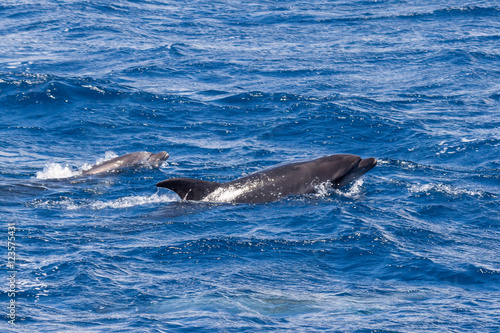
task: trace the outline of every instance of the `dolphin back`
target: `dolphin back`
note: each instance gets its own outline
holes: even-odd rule
[[[176,178],[159,182],[156,186],[167,188],[175,192],[184,200],[243,203],[260,203],[274,201],[288,195],[297,195],[309,193],[313,193],[318,185],[328,182],[335,188],[340,188],[357,179],[376,165],[376,158],[361,159],[358,155],[344,154],[336,154],[302,162],[297,162],[274,167],[225,183],[212,182],[187,178]]]
[[[157,187],[161,187],[169,189],[175,192],[179,195],[182,200],[201,200],[214,191],[222,184],[220,183],[200,180],[188,178],[175,178],[162,181],[156,184]]]
[[[123,155],[101,163],[94,166],[88,170],[82,172],[83,175],[93,175],[106,172],[114,171],[122,169],[131,167],[142,166],[159,167],[169,156],[169,154],[165,152],[162,152],[155,154],[148,152],[135,152]]]

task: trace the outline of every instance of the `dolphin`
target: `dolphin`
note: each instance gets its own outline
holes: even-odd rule
[[[360,177],[378,164],[376,158],[369,158],[363,159],[359,156],[347,154],[335,154],[308,161],[276,166],[226,183],[222,183],[186,178],[175,178],[162,181],[155,186],[166,188],[175,192],[184,200],[242,203],[260,203],[274,201],[286,196],[313,193],[318,185],[326,183],[337,189],[341,188]]]
[[[159,167],[163,162],[169,158],[169,153],[163,151],[155,154],[148,152],[136,152],[123,155],[104,162],[96,165],[89,169],[82,172],[82,175],[93,175],[101,173],[108,172],[130,167],[141,166]]]

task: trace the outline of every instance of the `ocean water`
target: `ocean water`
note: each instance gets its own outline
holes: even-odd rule
[[[0,8],[0,113],[1,291],[1,332],[313,332],[499,332],[500,325],[500,7],[498,1],[254,1],[56,0],[28,1],[2,1]],[[338,152],[378,158],[378,166],[345,189],[285,198],[266,204],[236,204],[181,201],[174,192],[154,187],[158,181],[179,176],[224,182],[279,164],[316,158]],[[160,169],[140,168],[90,177],[79,177],[81,170],[118,155],[138,151],[165,151],[171,156]]]

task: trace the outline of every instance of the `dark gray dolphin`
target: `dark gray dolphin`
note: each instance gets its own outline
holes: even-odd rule
[[[89,169],[82,172],[82,175],[94,175],[100,173],[118,170],[120,169],[139,166],[159,167],[164,161],[168,159],[169,154],[163,151],[155,154],[148,152],[136,152],[123,155],[96,165]]]
[[[299,162],[275,167],[224,183],[213,182],[186,178],[177,178],[161,181],[155,186],[167,188],[175,192],[184,200],[197,200],[221,202],[246,203],[259,203],[273,201],[288,195],[293,195],[313,193],[318,185],[328,182],[334,188],[338,189],[359,178],[374,167],[377,163],[375,158],[362,159],[358,156],[346,154],[336,154],[304,162]]]

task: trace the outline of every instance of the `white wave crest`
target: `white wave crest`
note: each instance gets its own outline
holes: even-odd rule
[[[155,194],[148,196],[132,196],[120,198],[112,201],[97,201],[93,202],[88,205],[90,208],[98,210],[106,208],[114,208],[116,209],[121,208],[125,208],[156,203],[160,203],[173,202],[178,200],[166,195],[162,195]]]
[[[35,206],[52,209],[53,208],[60,208],[68,210],[75,210],[86,209],[99,210],[109,208],[117,209],[126,208],[157,203],[168,203],[177,201],[177,199],[164,195],[153,194],[149,196],[132,196],[120,198],[110,201],[91,200],[87,201],[85,200],[79,201],[69,198],[58,201],[51,200],[47,201],[39,201],[35,203]]]
[[[67,165],[64,166],[60,164],[56,163],[50,163],[49,165],[45,166],[43,170],[36,173],[36,179],[57,179],[68,178],[76,176],[82,173],[79,171],[75,171]]]
[[[417,184],[409,186],[409,191],[412,193],[428,193],[432,191],[454,196],[462,195],[466,195],[482,197],[484,192],[480,191],[475,191],[461,188],[457,188],[452,186],[440,183],[435,184]]]
[[[98,92],[104,95],[105,93],[105,91],[95,86],[89,85],[82,85],[82,87],[87,88],[91,90],[97,91]]]

